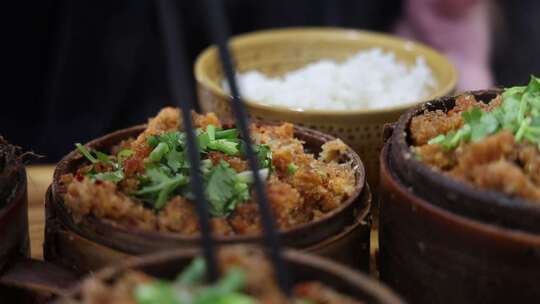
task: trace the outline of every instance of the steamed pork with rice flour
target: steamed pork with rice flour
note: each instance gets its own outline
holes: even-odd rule
[[[528,85],[509,88],[488,103],[476,100],[472,95],[465,94],[457,98],[454,108],[446,112],[440,110],[427,112],[413,118],[410,125],[410,137],[414,154],[424,162],[450,176],[483,189],[499,191],[513,197],[523,198],[532,203],[540,204],[540,80],[533,75]]]
[[[209,285],[204,283],[205,263],[203,259],[197,258],[172,281],[158,279],[137,271],[128,271],[117,276],[113,282],[108,282],[92,277],[86,280],[82,286],[80,300],[65,300],[60,303],[67,304],[83,303],[88,304],[223,304],[357,304],[364,303],[341,294],[319,282],[315,281],[302,282],[294,286],[293,299],[288,299],[282,293],[273,279],[273,271],[271,266],[260,251],[253,249],[238,247],[222,249],[218,255],[221,277],[216,283]]]
[[[165,108],[155,117],[150,120],[145,131],[135,138],[118,143],[111,151],[95,151],[77,143],[78,148],[88,162],[74,173],[64,175],[61,179],[67,190],[63,201],[77,222],[88,216],[96,217],[117,225],[142,229],[191,235],[199,232],[189,179],[189,165],[185,156],[186,145],[179,110],[172,108]],[[342,159],[348,148],[340,139],[324,143],[318,156],[305,150],[302,141],[294,137],[294,126],[288,123],[278,125],[252,124],[250,128],[254,147],[261,167],[259,174],[265,181],[270,204],[279,228],[286,228],[314,220],[339,207],[353,193],[356,179],[351,163]],[[192,115],[202,159],[201,168],[205,182],[204,187],[215,233],[226,235],[261,233],[258,208],[252,194],[253,175],[248,167],[244,152],[246,143],[239,135],[238,130],[221,121],[213,114],[200,115],[196,113]]]

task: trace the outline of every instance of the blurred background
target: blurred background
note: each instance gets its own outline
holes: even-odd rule
[[[25,17],[34,29],[28,38],[33,42],[31,65],[25,72],[24,89],[17,93],[17,100],[4,103],[4,108],[0,113],[0,133],[11,142],[33,150],[46,156],[41,162],[53,163],[73,148],[73,142],[85,142],[113,130],[144,122],[163,106],[172,104],[169,94],[161,31],[155,1],[141,0],[77,0],[44,0],[36,3]],[[449,56],[459,71],[459,90],[526,83],[530,74],[540,74],[540,25],[536,22],[540,14],[540,0],[507,1],[483,0],[224,0],[232,33],[236,34],[270,28],[297,26],[335,26],[392,33],[428,44]],[[181,84],[184,100],[197,108],[192,68],[197,54],[211,43],[206,26],[204,6],[198,0],[179,0],[177,4],[182,47],[184,51],[181,69],[185,79]]]

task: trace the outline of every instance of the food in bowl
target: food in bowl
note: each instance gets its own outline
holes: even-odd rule
[[[273,106],[280,106],[302,110],[310,109],[327,110],[378,109],[406,104],[423,99],[428,96],[436,85],[436,81],[430,68],[426,63],[424,57],[418,56],[415,63],[410,66],[397,60],[394,53],[377,48],[360,51],[340,63],[330,60],[321,60],[294,71],[289,72],[280,77],[273,78],[252,70],[238,75],[239,84],[245,97],[263,104]],[[224,80],[222,84],[224,89],[228,91],[228,83]]]
[[[116,276],[113,282],[105,282],[98,278],[91,277],[83,282],[80,293],[80,301],[68,300],[61,303],[85,303],[89,304],[114,303],[122,304],[126,303],[149,304],[204,304],[208,303],[239,304],[272,303],[331,304],[335,303],[346,304],[364,303],[344,295],[317,281],[302,282],[295,285],[293,299],[287,299],[273,279],[273,269],[260,250],[235,246],[222,249],[218,255],[218,261],[221,274],[221,278],[213,284],[204,283],[205,269],[205,261],[199,257],[194,259],[175,279],[170,281],[159,279],[135,270],[129,270]]]
[[[465,94],[456,99],[455,106],[447,111],[426,111],[422,114],[412,118],[410,125],[410,138],[414,155],[430,166],[450,176],[473,185],[481,189],[498,191],[513,197],[518,197],[534,203],[540,203],[540,79],[532,76],[528,85],[509,88],[486,104],[477,100],[471,94]]]
[[[199,230],[189,180],[189,169],[185,154],[185,134],[179,130],[181,123],[179,109],[165,108],[149,121],[146,129],[136,138],[122,141],[105,154],[77,144],[79,150],[89,162],[73,172],[62,176],[62,182],[66,187],[64,202],[76,222],[91,215],[122,227],[134,227],[146,230],[178,233],[190,235],[198,234]],[[279,125],[252,124],[250,128],[254,147],[261,165],[260,175],[265,181],[270,204],[279,228],[286,228],[315,220],[340,207],[354,193],[356,182],[355,171],[351,163],[343,158],[349,149],[340,139],[325,142],[318,157],[304,149],[303,142],[294,136],[293,124],[284,123]],[[252,234],[261,232],[258,208],[252,194],[252,174],[247,165],[243,147],[246,143],[231,125],[221,121],[212,113],[202,115],[194,113],[193,118],[202,159],[201,168],[205,182],[204,187],[212,217],[211,222],[215,233],[223,235]]]

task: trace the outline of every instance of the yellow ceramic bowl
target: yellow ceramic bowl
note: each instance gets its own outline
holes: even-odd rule
[[[457,78],[456,70],[446,57],[426,46],[392,36],[371,32],[332,28],[291,28],[256,32],[234,37],[230,43],[239,72],[256,70],[269,76],[279,76],[313,62],[323,59],[344,60],[359,50],[378,47],[386,51],[392,51],[400,61],[413,64],[419,55],[423,56],[432,70],[437,81],[437,87],[424,100],[420,100],[404,105],[374,110],[300,110],[276,106],[268,106],[249,99],[245,99],[250,115],[255,118],[267,121],[288,121],[340,137],[357,151],[365,164],[369,180],[376,183],[378,179],[378,155],[382,146],[382,129],[384,124],[395,121],[407,109],[423,101],[452,93],[455,89]],[[231,117],[229,101],[231,97],[221,87],[223,76],[215,47],[209,47],[199,55],[195,65],[195,76],[197,81],[199,102],[204,112],[212,111],[223,117]]]

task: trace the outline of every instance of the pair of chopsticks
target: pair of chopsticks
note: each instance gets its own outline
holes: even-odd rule
[[[254,177],[255,192],[261,216],[261,221],[264,231],[264,241],[270,259],[273,264],[277,281],[282,291],[288,296],[292,293],[289,274],[281,254],[281,245],[272,215],[264,185],[258,172],[259,167],[258,160],[252,146],[249,131],[249,120],[237,85],[234,67],[228,47],[228,28],[224,13],[223,0],[206,0],[207,17],[214,42],[217,44],[222,66],[232,94],[232,107],[238,129],[241,135],[247,143],[246,148],[247,160]],[[215,245],[212,239],[208,206],[203,189],[203,181],[200,171],[200,162],[198,146],[195,138],[189,103],[181,100],[180,84],[182,80],[180,69],[180,59],[183,53],[178,40],[179,36],[176,20],[176,9],[174,0],[157,0],[159,14],[164,35],[165,47],[168,60],[168,68],[169,84],[173,99],[180,104],[187,143],[187,147],[190,164],[191,183],[196,199],[196,206],[202,238],[203,255],[207,265],[207,276],[211,282],[218,278],[216,258],[214,249]]]

